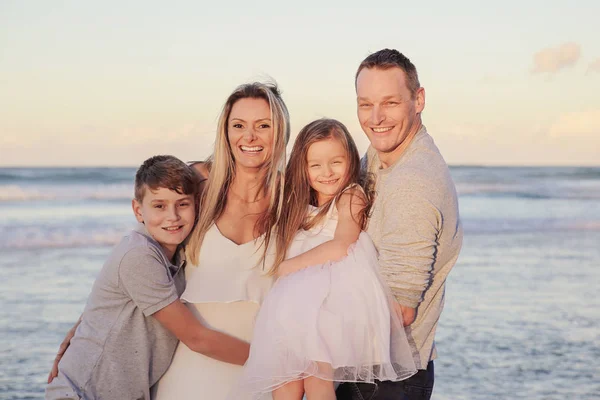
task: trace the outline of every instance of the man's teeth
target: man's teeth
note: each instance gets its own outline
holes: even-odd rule
[[[242,151],[256,152],[264,150],[263,149],[263,147],[261,146],[241,146]]]
[[[383,128],[372,128],[373,131],[377,133],[381,133],[386,132],[392,129],[392,127],[387,127]]]

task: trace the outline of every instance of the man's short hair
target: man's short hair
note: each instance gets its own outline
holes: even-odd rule
[[[135,176],[134,194],[137,201],[142,202],[147,188],[154,190],[161,188],[166,188],[174,191],[180,194],[191,195],[195,198],[199,189],[199,177],[192,167],[175,157],[168,155],[158,155],[145,160],[138,169]]]
[[[361,71],[366,68],[370,69],[372,68],[385,70],[396,67],[404,71],[406,78],[406,84],[414,99],[420,86],[416,68],[412,62],[408,58],[398,51],[394,49],[388,49],[386,48],[371,54],[363,60],[359,66],[355,76],[355,87],[358,76]]]

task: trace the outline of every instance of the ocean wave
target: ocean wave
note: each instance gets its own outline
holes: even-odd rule
[[[114,168],[110,167],[88,168],[80,168],[76,167],[68,168],[0,168],[0,183],[13,183],[17,182],[44,183],[91,183],[89,182],[104,183],[133,182],[136,168]]]
[[[23,186],[14,184],[15,185],[0,185],[0,202],[30,201],[49,200],[130,200],[133,196],[133,184],[94,185],[89,186],[83,185],[66,185],[62,186],[54,185]]]
[[[530,219],[526,220],[520,219],[485,219],[463,218],[462,222],[465,234],[484,234],[507,233],[531,233],[553,231],[563,232],[576,231],[600,231],[600,220],[576,220],[554,219]]]
[[[8,227],[0,228],[0,249],[22,249],[55,248],[89,247],[96,246],[113,246],[119,242],[123,236],[135,226],[135,223],[125,223],[121,225],[107,226],[92,226],[88,227],[84,226],[40,226],[18,227]]]

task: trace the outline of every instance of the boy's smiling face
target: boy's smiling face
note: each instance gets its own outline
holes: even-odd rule
[[[180,194],[172,190],[165,188],[159,188],[155,190],[145,187],[143,199],[140,203],[136,198],[132,202],[132,207],[137,220],[145,224],[145,226],[150,235],[160,244],[169,259],[173,257],[179,244],[183,242],[192,230],[195,220],[195,200],[192,195]]]

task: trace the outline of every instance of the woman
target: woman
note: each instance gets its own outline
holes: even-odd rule
[[[272,241],[271,230],[278,218],[281,208],[286,145],[289,138],[289,115],[275,85],[253,83],[240,86],[227,99],[219,120],[214,154],[208,163],[195,166],[200,174],[208,178],[202,200],[199,221],[190,237],[186,250],[189,264],[186,270],[187,286],[182,298],[204,325],[249,342],[251,338],[255,316],[262,300],[273,283],[273,277],[267,273],[271,269]],[[224,399],[237,380],[243,368],[239,365],[228,364],[194,352],[180,342],[170,368],[154,388],[155,399]],[[244,349],[243,360],[247,357],[249,347]]]

